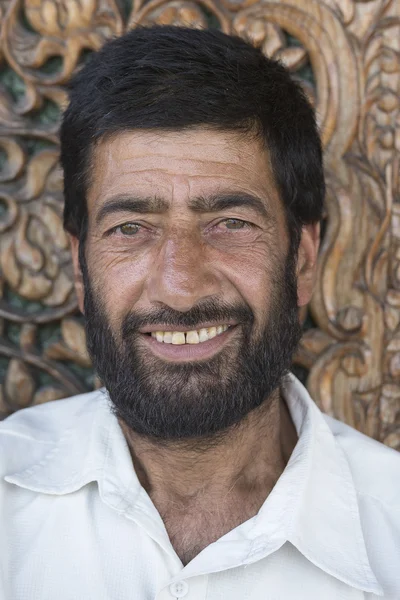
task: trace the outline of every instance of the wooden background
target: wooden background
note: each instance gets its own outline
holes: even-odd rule
[[[173,0],[127,1],[118,3],[113,0],[17,0],[1,2],[0,88],[0,417],[20,408],[79,393],[100,385],[91,372],[85,345],[84,331],[74,295],[68,241],[62,227],[62,188],[58,157],[58,128],[60,111],[66,104],[65,83],[91,52],[101,47],[105,40],[140,24],[161,23],[204,28],[210,26],[249,37],[269,55],[280,58],[302,82],[317,111],[325,149],[328,195],[319,268],[319,282],[310,306],[303,314],[304,334],[294,370],[306,383],[313,397],[323,410],[393,447],[400,450],[400,208],[399,181],[400,119],[400,2],[389,0],[205,0],[191,1]]]

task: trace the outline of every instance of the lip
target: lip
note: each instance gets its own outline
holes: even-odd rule
[[[227,325],[231,328],[237,325],[237,322],[229,321],[214,323],[216,322],[206,322],[187,329],[185,328],[173,327],[166,325],[159,324],[159,325],[145,327],[138,330],[142,334],[150,333],[159,331],[164,332],[170,331],[171,332],[177,332],[198,331],[204,328],[217,327],[221,325]]]
[[[220,351],[234,334],[236,330],[236,326],[231,326],[228,330],[216,336],[210,340],[196,344],[188,344],[176,345],[159,342],[151,336],[142,334],[140,338],[150,349],[154,355],[162,359],[172,362],[186,362],[204,360],[212,357]],[[154,331],[160,331],[158,329]]]

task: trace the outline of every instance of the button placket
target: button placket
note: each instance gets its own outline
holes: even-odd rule
[[[183,598],[187,595],[189,590],[189,586],[187,582],[183,580],[174,583],[169,586],[169,590],[172,597],[175,598]]]
[[[166,584],[157,594],[155,600],[179,600],[183,598],[186,600],[206,600],[208,584],[208,575],[202,575],[185,577],[185,573],[180,573],[181,579],[173,580]]]

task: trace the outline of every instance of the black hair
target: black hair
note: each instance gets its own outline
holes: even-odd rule
[[[119,132],[136,129],[175,131],[198,127],[256,135],[268,150],[274,176],[286,214],[292,248],[297,250],[301,228],[305,224],[317,222],[321,219],[325,189],[322,161],[322,152],[314,112],[301,87],[282,64],[265,56],[260,49],[241,38],[210,29],[199,30],[172,26],[139,27],[106,43],[99,52],[93,54],[70,83],[70,103],[64,114],[61,129],[61,161],[64,172],[64,191],[65,195],[64,228],[79,239],[85,236],[87,219],[86,192],[90,183],[91,151],[97,142]]]

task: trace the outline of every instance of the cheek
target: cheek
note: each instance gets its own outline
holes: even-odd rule
[[[272,301],[273,291],[277,284],[275,274],[278,259],[274,257],[272,252],[266,252],[265,248],[261,249],[256,247],[244,255],[227,258],[222,262],[225,280],[229,280],[231,286],[235,291],[236,295],[239,293],[243,301],[251,307],[257,323],[264,324]]]
[[[109,316],[111,326],[120,323],[125,315],[131,311],[133,307],[141,298],[149,270],[149,262],[144,256],[132,258],[125,253],[118,252],[109,249],[96,252],[90,266],[88,265],[92,283],[93,292],[100,298],[106,312]]]

